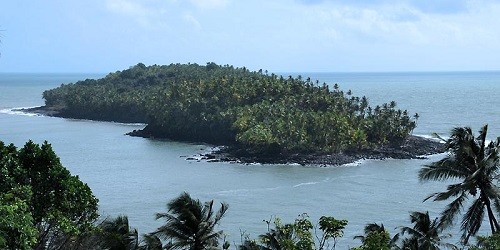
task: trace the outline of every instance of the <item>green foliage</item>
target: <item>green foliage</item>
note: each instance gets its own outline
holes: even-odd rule
[[[156,236],[152,234],[148,234],[144,235],[140,246],[139,247],[140,250],[162,250],[163,248],[161,240]]]
[[[281,219],[276,217],[273,222],[274,228],[271,228],[271,221],[265,221],[268,225],[268,232],[260,236],[260,242],[266,247],[270,249],[280,249],[297,250],[299,249],[310,250],[314,249],[314,240],[312,236],[311,230],[313,229],[313,226],[305,213],[297,218],[293,224],[282,224]]]
[[[46,105],[59,110],[61,115],[68,117],[129,122],[145,122],[149,125],[142,131],[147,135],[181,140],[200,141],[223,144],[240,145],[252,152],[260,153],[269,151],[286,153],[301,152],[337,152],[347,150],[369,149],[387,144],[401,144],[415,127],[415,123],[408,115],[406,111],[397,110],[394,102],[373,108],[369,106],[367,97],[353,97],[350,92],[345,93],[336,87],[332,91],[325,83],[321,86],[299,76],[284,78],[273,74],[269,75],[227,65],[222,66],[209,62],[205,67],[195,64],[172,64],[164,66],[139,64],[126,70],[108,74],[105,78],[97,80],[87,80],[65,85],[44,92]]]
[[[451,249],[457,248],[452,244],[446,243],[443,240],[452,236],[448,234],[442,234],[444,227],[439,223],[438,218],[431,220],[428,212],[424,213],[420,212],[412,212],[410,215],[411,223],[414,223],[413,227],[401,227],[401,236],[408,236],[402,240],[402,249],[417,250],[422,249],[437,250],[442,248],[440,247],[445,247]],[[399,233],[398,235],[395,237],[399,237]]]
[[[33,223],[33,219],[30,213],[28,205],[25,201],[30,199],[31,194],[29,188],[25,187],[19,187],[0,195],[0,249],[31,249],[35,244],[37,240],[37,231]]]
[[[41,146],[30,141],[18,150],[13,144],[6,146],[0,141],[0,193],[7,194],[17,193],[21,190],[22,195],[16,195],[16,199],[3,198],[3,202],[7,202],[7,208],[18,210],[20,217],[13,218],[12,223],[19,223],[24,224],[31,220],[31,228],[37,228],[35,248],[46,245],[56,248],[70,245],[78,241],[78,237],[84,235],[93,229],[93,223],[97,218],[97,200],[93,195],[89,187],[76,176],[72,176],[67,169],[62,166],[59,159],[52,149],[51,145],[45,141]],[[28,236],[30,243],[32,236]],[[28,226],[26,230],[31,231]],[[28,231],[27,235],[32,235]],[[14,240],[15,238],[6,240]]]
[[[390,250],[391,248],[391,239],[389,233],[386,231],[373,231],[366,235],[363,243],[361,247],[352,248],[352,250]]]
[[[367,236],[364,243],[363,244],[363,248],[361,249],[370,250],[389,250],[391,246],[390,243],[391,239],[389,233],[386,231],[382,232],[372,232],[369,234]]]
[[[468,249],[473,250],[496,250],[500,249],[500,233],[496,233],[489,236],[478,236],[477,239],[477,245],[473,246],[472,246]]]
[[[198,200],[192,199],[188,193],[183,193],[178,197],[167,203],[168,213],[156,213],[156,219],[165,219],[166,223],[158,229],[152,234],[170,242],[169,246],[173,249],[179,249],[202,250],[217,247],[219,243],[218,240],[222,235],[222,231],[215,231],[215,228],[226,212],[228,208],[227,204],[221,202],[221,207],[218,211],[214,211],[212,200],[203,204]]]
[[[395,241],[397,241],[397,237],[391,238],[389,232],[385,229],[383,224],[379,225],[375,223],[370,223],[365,226],[364,230],[365,236],[357,236],[353,238],[362,240],[362,244],[360,247],[352,248],[354,250],[387,250],[395,248]]]
[[[131,249],[138,249],[139,245],[139,240],[138,231],[134,229],[130,228],[127,216],[119,216],[115,218],[109,218],[103,221],[99,226],[99,230],[97,236],[98,241],[100,246],[104,249],[114,250]]]
[[[320,241],[320,243],[319,250],[324,249],[325,245],[329,239],[333,239],[333,248],[335,248],[336,244],[338,238],[342,237],[344,233],[343,231],[349,222],[346,220],[338,220],[333,217],[330,217],[322,216],[319,221],[319,227],[321,231],[322,229],[323,235]]]
[[[446,140],[446,144],[449,154],[443,159],[423,167],[419,173],[420,180],[446,180],[448,179],[460,182],[448,186],[446,191],[432,194],[427,199],[434,198],[435,201],[440,201],[453,199],[441,214],[440,223],[443,228],[452,224],[457,214],[461,213],[465,204],[469,197],[473,199],[469,206],[461,221],[462,239],[466,245],[469,238],[477,233],[481,226],[485,212],[487,215],[492,234],[500,231],[500,226],[496,217],[500,211],[500,194],[497,182],[499,173],[500,161],[499,151],[500,149],[500,138],[487,144],[486,139],[488,125],[486,125],[479,131],[479,135],[475,137],[471,129],[467,127],[453,129],[450,138]]]
[[[343,230],[347,224],[347,220],[337,220],[332,217],[328,217],[324,216],[320,218],[319,224],[319,228],[322,232],[321,236],[315,235],[319,242],[318,248],[316,248],[316,243],[314,239],[312,231],[314,227],[306,214],[302,214],[295,220],[293,224],[283,224],[279,218],[275,218],[274,221],[264,221],[267,223],[268,229],[267,233],[260,235],[258,241],[254,240],[251,240],[247,237],[243,243],[239,247],[240,250],[256,250],[260,249],[283,250],[297,250],[330,249],[328,240],[332,239],[333,243],[332,247],[334,250],[337,238],[342,237],[343,235]]]

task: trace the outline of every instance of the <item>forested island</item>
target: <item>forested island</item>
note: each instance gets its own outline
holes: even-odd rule
[[[326,83],[291,76],[285,77],[263,71],[253,71],[228,65],[222,66],[211,62],[205,65],[191,64],[178,64],[146,66],[141,63],[128,69],[111,73],[101,79],[90,79],[68,84],[44,92],[45,106],[30,111],[59,117],[148,124],[144,129],[131,132],[130,135],[223,145],[223,150],[205,156],[205,158],[215,160],[233,160],[247,162],[319,164],[343,164],[363,158],[415,158],[421,155],[443,152],[444,146],[434,141],[410,135],[416,126],[417,114],[411,117],[406,110],[397,109],[394,101],[370,107],[367,97],[355,97],[350,90],[343,92],[336,83],[331,89]]]

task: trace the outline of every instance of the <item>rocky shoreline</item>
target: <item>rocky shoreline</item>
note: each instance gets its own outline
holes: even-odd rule
[[[385,159],[389,158],[398,159],[423,159],[427,155],[437,154],[445,152],[445,145],[439,141],[427,138],[412,135],[407,138],[406,142],[399,146],[385,146],[377,149],[346,152],[330,154],[318,153],[300,153],[286,154],[282,153],[272,154],[253,154],[246,151],[245,149],[234,146],[224,146],[214,148],[211,152],[197,155],[185,158],[188,160],[202,160],[210,162],[234,162],[248,164],[254,163],[267,164],[293,164],[323,166],[337,166],[357,162],[355,161],[366,159]],[[61,114],[61,108],[57,107],[52,107],[42,106],[38,107],[18,110],[24,112],[34,113],[42,115],[66,118],[73,118],[67,117]],[[135,130],[128,133],[126,135],[151,138],[141,130]]]
[[[61,115],[61,111],[62,109],[61,107],[47,106],[38,106],[40,107],[22,108],[18,109],[14,109],[14,111],[20,111],[22,112],[31,113],[39,115],[57,117],[65,118],[69,118],[70,117],[65,117]]]
[[[230,162],[248,164],[258,163],[261,164],[299,164],[305,166],[338,166],[353,163],[360,160],[371,159],[376,159],[380,160],[389,158],[396,159],[424,159],[429,155],[437,154],[445,152],[445,145],[437,140],[416,136],[410,136],[403,145],[394,147],[388,146],[373,150],[364,150],[353,152],[346,152],[330,154],[318,153],[302,154],[298,153],[292,154],[285,154],[263,155],[251,154],[242,149],[231,147],[222,147],[214,148],[211,152],[197,155],[196,157],[188,157],[187,160],[204,160],[210,162]]]

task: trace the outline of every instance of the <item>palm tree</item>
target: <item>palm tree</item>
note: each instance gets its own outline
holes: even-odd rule
[[[267,225],[267,232],[259,236],[259,240],[250,240],[246,234],[245,239],[242,244],[238,246],[238,250],[279,250],[291,248],[291,249],[295,248],[296,239],[294,237],[294,224],[285,224],[284,226],[279,218],[275,218],[274,223],[275,228],[271,228],[272,220],[263,220]]]
[[[403,239],[402,244],[402,249],[416,250],[420,249],[435,250],[441,249],[439,247],[452,248],[452,249],[457,248],[453,245],[448,243],[443,243],[442,240],[446,238],[450,237],[450,235],[441,235],[443,229],[440,225],[438,217],[431,221],[430,217],[428,212],[424,213],[420,212],[412,212],[410,215],[411,222],[415,225],[412,227],[401,227],[401,236],[406,234],[410,237]],[[394,237],[399,238],[399,234]]]
[[[451,136],[446,142],[446,146],[449,154],[441,160],[423,167],[419,172],[419,180],[460,180],[460,182],[448,186],[446,191],[432,194],[426,200],[431,198],[435,201],[442,201],[453,197],[454,199],[445,209],[441,215],[440,222],[441,226],[445,227],[452,224],[457,214],[461,212],[465,202],[471,195],[474,200],[461,220],[462,239],[466,244],[470,237],[477,233],[481,225],[486,210],[492,234],[496,232],[500,231],[500,226],[496,218],[493,209],[500,213],[500,193],[498,187],[495,185],[499,170],[499,154],[500,138],[486,145],[487,124],[479,132],[479,136],[475,137],[469,127],[459,128],[453,129]]]
[[[100,245],[103,249],[116,250],[133,250],[138,248],[138,234],[137,230],[129,227],[129,222],[127,216],[122,215],[117,217],[113,219],[108,219],[104,220],[100,226],[101,232],[99,236],[100,240]]]
[[[246,240],[241,244],[243,245],[239,245],[237,249],[240,250],[269,250],[264,247],[265,246],[261,246],[255,241],[250,240]]]
[[[398,240],[399,234],[396,234],[391,240],[389,233],[385,228],[383,224],[372,223],[368,223],[364,228],[364,235],[359,235],[354,237],[354,239],[358,239],[362,242],[363,246],[371,244],[370,243],[371,239],[377,239],[378,247],[386,247],[387,249],[396,248],[396,241]],[[384,238],[384,233],[388,237]],[[373,249],[369,247],[368,247],[368,249]],[[365,248],[360,248],[363,249],[367,249]]]
[[[180,249],[199,250],[206,249],[210,247],[214,247],[218,245],[218,240],[222,234],[222,231],[214,231],[216,226],[225,214],[228,208],[227,204],[221,202],[221,208],[215,213],[213,206],[213,200],[203,204],[198,200],[191,198],[189,194],[185,192],[178,197],[171,201],[167,205],[168,213],[156,213],[156,219],[165,219],[166,224],[157,229],[153,234],[157,235],[165,240],[172,242],[171,249]]]
[[[371,233],[376,232],[385,232],[386,230],[383,224],[372,223],[368,223],[364,228],[364,235],[358,235],[353,237],[353,239],[358,239],[363,243],[368,235]]]
[[[156,236],[152,234],[143,235],[142,239],[141,244],[138,249],[143,250],[162,250],[163,245],[162,244],[161,240]]]

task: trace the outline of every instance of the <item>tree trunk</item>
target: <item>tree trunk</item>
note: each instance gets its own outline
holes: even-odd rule
[[[481,191],[483,201],[487,209],[490,225],[492,233],[493,235],[496,231],[497,233],[500,229],[500,225],[498,223],[498,222],[495,217],[491,207],[491,203],[487,196],[485,196],[483,191]]]

